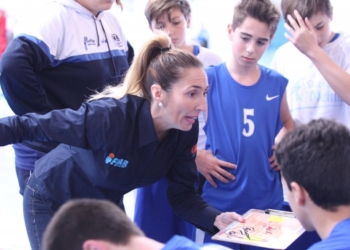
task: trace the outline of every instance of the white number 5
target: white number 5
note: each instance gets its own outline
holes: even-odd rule
[[[248,125],[248,130],[246,130],[246,128],[243,129],[242,134],[247,137],[249,137],[254,133],[255,127],[254,122],[250,119],[248,119],[248,116],[254,116],[254,109],[243,109],[244,113],[244,119],[243,123]]]

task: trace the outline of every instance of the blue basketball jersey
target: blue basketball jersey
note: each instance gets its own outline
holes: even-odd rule
[[[226,169],[236,176],[236,180],[225,184],[217,180],[218,187],[214,188],[207,181],[204,186],[202,197],[212,206],[223,211],[234,211],[241,214],[252,208],[260,209],[273,208],[281,209],[283,201],[280,173],[271,169],[269,159],[273,152],[272,148],[276,136],[282,127],[280,115],[280,107],[288,80],[278,73],[259,65],[261,74],[259,79],[253,86],[245,86],[240,84],[233,79],[224,63],[207,69],[209,86],[208,99],[208,119],[204,129],[207,136],[206,148],[212,151],[217,158],[237,165],[236,170]]]

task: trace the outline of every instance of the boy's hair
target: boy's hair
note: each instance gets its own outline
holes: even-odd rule
[[[187,19],[191,12],[191,9],[188,1],[186,0],[149,0],[146,5],[144,13],[149,24],[150,26],[153,19],[155,18],[157,19],[165,10],[168,14],[170,20],[170,15],[171,11],[175,8],[179,8],[184,15],[187,21]]]
[[[113,203],[105,200],[87,199],[75,199],[77,200],[72,200],[63,205],[55,214],[49,224],[44,234],[42,248],[44,250],[81,250],[84,242],[90,239],[99,240],[103,240],[120,245],[127,245],[132,235],[133,236],[142,236],[144,235],[140,229],[130,220],[122,210]]]
[[[281,3],[281,7],[283,15],[284,18],[288,25],[291,25],[288,19],[287,18],[288,15],[291,15],[295,20],[294,10],[297,10],[303,19],[307,18],[306,17],[310,18],[315,14],[321,13],[325,14],[329,17],[331,18],[333,13],[333,9],[330,0],[282,0]]]
[[[234,12],[232,24],[232,29],[234,30],[242,24],[247,17],[250,17],[259,20],[259,21],[267,24],[271,32],[271,38],[274,35],[277,28],[280,17],[280,13],[277,7],[269,0],[243,0],[234,8]]]
[[[291,182],[295,182],[302,186],[306,190],[313,201],[316,205],[326,210],[335,211],[339,205],[350,205],[350,132],[346,126],[326,119],[314,120],[307,124],[299,127],[287,134],[278,145],[275,153],[276,159],[281,168],[283,176],[287,184],[289,189],[291,189]]]

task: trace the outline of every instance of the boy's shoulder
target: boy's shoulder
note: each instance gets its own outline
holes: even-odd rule
[[[348,34],[344,32],[339,32],[339,37],[333,42],[329,44],[334,46],[329,46],[332,48],[337,47],[343,50],[347,54],[349,53],[350,45],[350,34]]]
[[[218,75],[216,74],[220,75],[227,71],[226,64],[224,61],[223,63],[222,63],[215,65],[211,65],[205,68],[205,70],[207,74],[208,78],[209,77],[213,75]]]
[[[287,78],[282,75],[282,74],[275,70],[271,68],[263,66],[264,65],[259,65],[260,69],[262,73],[263,74],[269,79],[273,78],[274,79],[278,78],[279,79],[283,80],[284,81],[288,81]]]
[[[216,53],[212,50],[201,46],[197,45],[199,48],[199,53],[197,56],[198,59],[203,63],[204,67],[208,67],[213,65],[217,65],[223,62],[223,59]]]
[[[302,54],[301,53],[291,42],[286,42],[276,49],[274,57],[278,56],[280,57],[290,56],[298,54]],[[287,58],[283,58],[284,60],[288,60],[288,57]]]

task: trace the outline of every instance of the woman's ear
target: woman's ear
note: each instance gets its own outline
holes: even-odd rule
[[[161,87],[158,83],[156,83],[151,86],[152,99],[158,103],[161,103],[163,98],[163,91]]]

